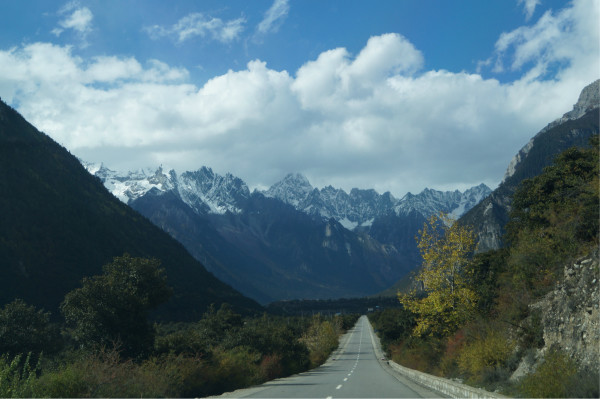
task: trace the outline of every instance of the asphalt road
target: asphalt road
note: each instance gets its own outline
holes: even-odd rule
[[[382,352],[374,348],[378,345],[378,340],[374,337],[372,328],[366,316],[362,316],[353,329],[348,332],[341,340],[340,347],[328,361],[320,367],[297,375],[272,381],[256,387],[240,390],[222,395],[222,397],[267,398],[402,398],[439,397],[437,394],[405,379],[390,368],[387,364],[375,355]]]

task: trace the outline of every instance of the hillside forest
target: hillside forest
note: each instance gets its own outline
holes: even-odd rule
[[[470,226],[447,220],[444,215],[432,217],[425,225],[417,238],[424,261],[420,270],[415,276],[412,290],[397,293],[404,307],[399,309],[388,309],[369,315],[390,358],[402,365],[508,395],[520,397],[599,397],[598,352],[597,343],[585,351],[584,357],[560,342],[551,342],[544,329],[551,322],[552,312],[543,306],[567,287],[567,313],[572,315],[582,311],[588,315],[598,314],[598,280],[599,178],[598,135],[594,135],[588,148],[571,148],[563,152],[539,176],[524,180],[515,192],[509,221],[503,241],[507,243],[504,248],[475,254],[474,235]],[[583,287],[572,287],[567,279],[577,269],[584,270],[590,281]],[[584,300],[577,301],[573,294],[587,289]],[[580,325],[579,342],[595,331],[582,332]]]

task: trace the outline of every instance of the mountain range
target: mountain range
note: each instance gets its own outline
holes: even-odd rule
[[[207,167],[179,174],[173,170],[165,171],[162,167],[119,173],[100,165],[85,164],[88,171],[102,180],[109,191],[177,239],[216,276],[247,295],[263,303],[286,299],[355,297],[374,294],[388,287],[421,262],[414,237],[429,215],[441,211],[460,216],[492,191],[483,184],[465,191],[444,192],[428,189],[416,195],[409,193],[398,200],[388,192],[380,195],[374,190],[353,189],[348,193],[330,186],[320,189],[316,188],[301,174],[289,174],[265,191],[250,190],[244,181],[230,174],[219,175]]]

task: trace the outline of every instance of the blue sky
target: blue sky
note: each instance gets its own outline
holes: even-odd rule
[[[181,171],[208,166],[220,173],[231,172],[255,187],[267,187],[289,172],[302,172],[317,186],[374,188],[401,196],[408,191],[419,192],[424,188],[463,189],[482,182],[495,187],[512,157],[541,127],[570,110],[582,88],[599,77],[599,2],[594,0],[566,1],[533,0],[445,1],[272,0],[264,1],[30,1],[3,0],[0,4],[0,98],[17,108],[32,123],[86,161],[101,162],[116,170],[162,165]]]

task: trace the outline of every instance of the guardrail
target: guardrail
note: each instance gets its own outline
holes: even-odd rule
[[[453,398],[506,398],[505,396],[495,393],[490,392],[463,384],[450,380],[428,374],[402,366],[390,360],[388,363],[392,369],[415,382],[428,388],[433,389],[443,394]]]
[[[450,380],[432,375],[402,366],[391,360],[384,360],[384,356],[381,349],[379,337],[375,335],[369,321],[371,329],[371,336],[374,348],[377,356],[381,361],[386,363],[396,372],[407,379],[426,388],[431,389],[452,398],[508,398],[505,396],[476,388]]]

